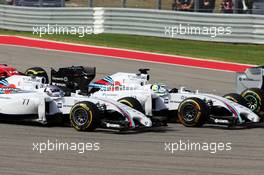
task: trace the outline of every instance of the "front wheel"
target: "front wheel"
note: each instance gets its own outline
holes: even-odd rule
[[[259,113],[263,111],[264,103],[264,93],[261,89],[255,88],[251,88],[246,90],[241,93],[241,96],[243,96],[247,103],[248,108],[252,110],[250,111],[256,112],[254,113]]]
[[[246,102],[245,98],[238,94],[234,93],[230,93],[223,96],[223,97],[229,100],[239,104],[245,107],[249,107],[247,105],[247,100]]]
[[[128,106],[142,113],[144,113],[144,110],[140,102],[136,99],[132,97],[124,97],[126,98],[122,98],[117,101]]]
[[[80,103],[76,103],[72,108],[70,112],[70,121],[73,127],[78,131],[93,131],[98,127],[100,120],[100,113],[98,107],[94,104],[90,102],[78,102]]]
[[[205,123],[206,119],[208,116],[208,105],[202,100],[198,98],[194,97],[192,98],[188,98],[181,102],[178,109],[178,116],[180,123],[181,123],[185,126],[190,127],[197,127],[201,126]]]

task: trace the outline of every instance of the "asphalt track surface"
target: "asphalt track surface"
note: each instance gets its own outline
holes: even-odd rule
[[[155,175],[186,174],[200,175],[211,174],[228,174],[263,175],[264,169],[264,148],[263,125],[248,128],[228,129],[224,127],[206,126],[202,128],[186,128],[177,124],[171,124],[166,128],[159,130],[145,132],[131,133],[120,133],[101,130],[92,133],[82,132],[77,132],[73,129],[68,127],[44,127],[32,125],[19,125],[2,123],[0,127],[0,174],[28,174],[32,175],[41,174],[87,174],[91,175],[96,174],[100,175],[109,174],[121,175],[128,174],[151,174]],[[124,60],[119,60],[104,57],[60,52],[28,48],[5,46],[0,46],[0,62],[13,65],[22,71],[31,66],[41,66],[49,70],[50,67],[58,68],[63,66],[80,65],[97,66],[97,78],[119,71],[134,72],[139,68],[151,68],[152,82],[163,82],[173,87],[185,86],[192,90],[201,89],[205,92],[212,92],[222,95],[235,90],[235,74],[231,73],[193,68],[186,68],[168,65]],[[52,142],[82,143],[96,142],[100,143],[100,151],[87,151],[82,154],[72,151],[47,151],[40,154],[37,150],[33,151],[33,143],[40,142],[47,142],[48,140]],[[208,143],[220,142],[227,143],[231,142],[232,151],[218,151],[214,154],[207,151],[175,151],[173,154],[165,150],[165,142],[179,143],[180,139],[184,142],[201,143],[205,142]]]

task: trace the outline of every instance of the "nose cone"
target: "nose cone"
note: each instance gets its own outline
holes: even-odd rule
[[[149,119],[145,121],[144,124],[146,127],[152,127],[152,121]]]
[[[256,123],[260,122],[261,118],[255,113],[249,110],[247,112],[245,111],[240,113],[242,117],[243,116],[244,116],[249,120],[254,123]]]
[[[152,123],[151,119],[145,116],[145,117],[140,119],[140,122],[143,126],[148,127],[152,127],[153,126]]]
[[[252,122],[256,122],[254,123],[260,122],[260,117],[256,114],[252,112],[252,114],[250,114],[250,118],[252,119]]]

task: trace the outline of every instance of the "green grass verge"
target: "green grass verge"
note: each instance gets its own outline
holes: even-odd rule
[[[209,42],[193,41],[186,40],[168,39],[153,37],[148,37],[128,35],[106,34],[100,34],[98,35],[89,35],[85,37],[81,38],[77,36],[73,35],[46,35],[42,36],[42,39],[47,39],[59,41],[101,46],[105,46],[137,50],[169,54],[187,56],[198,58],[206,59],[210,59],[235,62],[240,63],[253,64],[260,65],[264,65],[264,45],[240,44],[230,44]],[[13,35],[26,36],[30,37],[39,38],[39,36],[33,34],[28,32],[18,32],[14,31],[0,30],[0,34]]]

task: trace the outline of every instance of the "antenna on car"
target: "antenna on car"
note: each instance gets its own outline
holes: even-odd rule
[[[137,76],[141,76],[141,75],[145,76],[146,74],[147,78],[146,76],[147,82],[150,78],[150,74],[149,76],[148,71],[151,69],[145,68],[140,68],[139,71],[139,73],[137,73]]]

